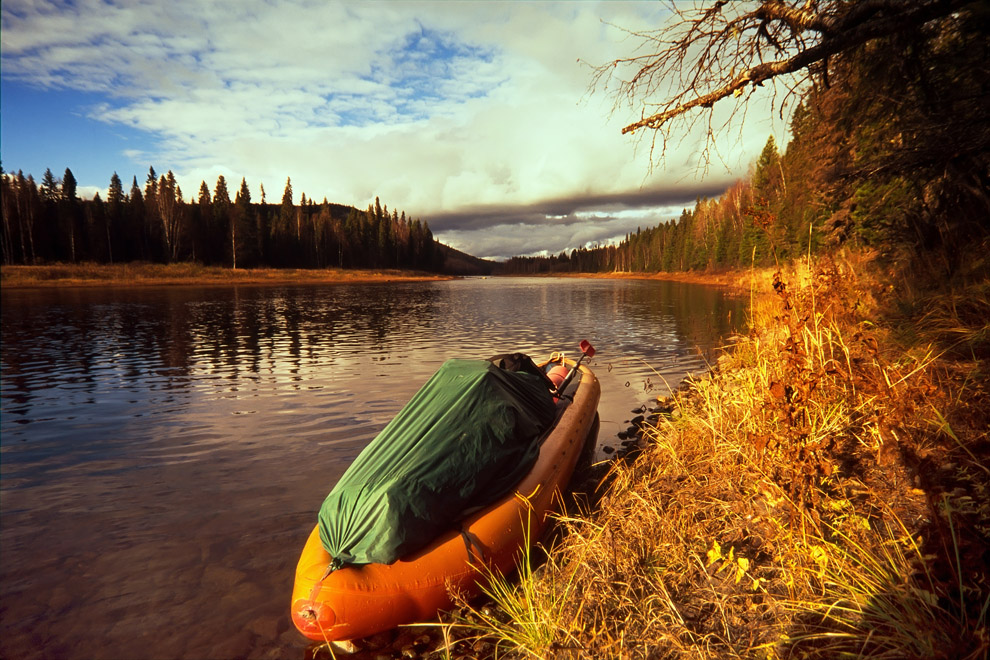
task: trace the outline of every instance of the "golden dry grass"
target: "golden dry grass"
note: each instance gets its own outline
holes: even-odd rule
[[[145,263],[112,264],[55,264],[40,266],[3,266],[0,270],[0,287],[10,288],[112,286],[210,285],[241,284],[332,283],[422,281],[450,278],[432,274],[393,270],[291,269],[234,269],[219,267],[209,267],[194,263],[159,264]]]
[[[752,273],[751,329],[705,378],[696,379],[667,403],[675,410],[645,431],[644,450],[634,462],[617,461],[611,469],[607,494],[598,510],[561,518],[566,533],[539,572],[524,571],[515,590],[499,587],[495,601],[506,605],[500,616],[465,615],[501,657],[562,658],[983,658],[988,653],[990,507],[985,363],[974,354],[960,362],[937,343],[896,344],[891,327],[880,320],[875,300],[878,283],[862,271],[868,265],[851,258],[800,265],[787,273]],[[979,346],[988,288],[979,282],[933,306],[918,326],[924,336]]]

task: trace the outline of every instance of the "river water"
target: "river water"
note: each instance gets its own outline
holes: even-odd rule
[[[635,408],[664,395],[688,373],[705,369],[705,361],[742,320],[745,303],[713,288],[658,281],[511,278],[318,286],[118,288],[2,291],[0,451],[0,658],[303,658],[309,643],[292,628],[287,610],[295,563],[324,496],[356,455],[446,359],[522,351],[539,359],[558,349],[576,357],[578,341],[588,338],[599,352],[590,363],[602,383],[600,446],[616,446]]]

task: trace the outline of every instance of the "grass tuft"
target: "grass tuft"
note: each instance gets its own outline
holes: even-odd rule
[[[866,262],[851,258],[803,263],[789,272],[750,273],[753,290],[749,335],[721,357],[710,375],[693,380],[660,409],[674,409],[643,433],[646,447],[634,462],[616,461],[611,469],[609,490],[597,511],[561,518],[562,539],[538,573],[524,567],[517,585],[499,578],[489,594],[498,607],[486,616],[470,616],[480,635],[497,641],[497,658],[786,658],[794,657],[979,658],[990,650],[986,616],[990,599],[990,505],[985,364],[977,357],[986,319],[986,284],[976,281],[914,318],[908,334],[879,312],[876,292],[882,290]],[[948,348],[965,345],[970,354]]]

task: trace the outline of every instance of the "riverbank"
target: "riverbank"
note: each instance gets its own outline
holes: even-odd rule
[[[928,290],[895,284],[866,261],[824,259],[781,273],[755,272],[749,334],[718,360],[717,367],[657,405],[628,454],[611,465],[599,507],[562,518],[563,536],[539,571],[527,572],[496,606],[464,607],[452,622],[475,631],[454,646],[454,656],[479,647],[500,658],[578,658],[875,657],[980,658],[990,649],[987,620],[990,589],[990,502],[986,488],[990,470],[990,368],[990,285],[984,273]]]
[[[671,281],[720,287],[749,292],[755,275],[754,271],[699,271],[643,273],[620,271],[598,273],[559,273],[534,275],[538,277],[552,277],[594,279],[619,279]]]
[[[717,287],[730,290],[738,293],[747,293],[751,291],[756,271],[701,271],[645,273],[622,271],[611,271],[594,273],[573,273],[569,272],[501,275],[495,277],[526,277],[549,278],[645,280],[650,281],[668,281]]]
[[[3,266],[0,270],[0,288],[26,288],[117,286],[237,285],[294,284],[312,284],[431,281],[453,279],[449,276],[398,270],[291,269],[234,269],[219,267],[208,267],[193,263],[161,264],[142,263],[114,264],[56,264],[40,266]]]
[[[0,288],[94,287],[103,286],[151,286],[253,284],[306,284],[435,281],[453,279],[454,276],[402,270],[286,269],[259,268],[255,269],[235,269],[206,266],[193,263],[159,264],[148,263],[106,264],[55,264],[36,266],[7,265],[0,267]],[[725,272],[645,273],[618,272],[600,273],[564,273],[536,276],[590,279],[617,279],[664,280],[715,286],[742,291],[750,290],[752,272]]]

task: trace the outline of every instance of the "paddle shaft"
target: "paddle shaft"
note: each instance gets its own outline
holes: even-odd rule
[[[558,387],[554,394],[555,398],[560,398],[569,385],[581,364],[584,358],[594,354],[594,348],[588,343],[588,350],[583,351],[581,356],[573,368],[570,370],[565,378]]]

